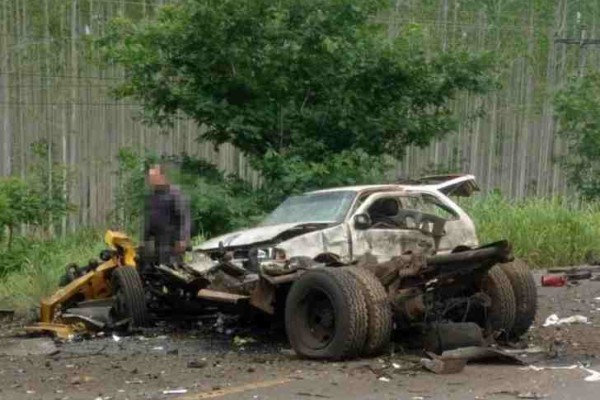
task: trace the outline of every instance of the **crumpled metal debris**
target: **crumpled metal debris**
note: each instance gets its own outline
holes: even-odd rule
[[[539,371],[550,370],[567,370],[582,369],[590,374],[584,380],[587,382],[600,382],[600,372],[590,369],[583,365],[579,364],[580,365],[558,366],[540,366],[530,365],[525,368],[520,369],[527,370]]]
[[[462,371],[465,367],[467,363],[467,359],[461,358],[445,358],[438,356],[433,353],[428,352],[427,354],[432,358],[430,359],[421,359],[421,365],[426,369],[434,373],[439,374],[449,374],[458,373]]]
[[[170,390],[165,390],[162,392],[164,396],[165,395],[184,394],[187,393],[187,389],[174,389]]]
[[[587,376],[584,380],[588,382],[596,382],[600,381],[600,372],[583,367],[581,367],[582,369],[591,374],[592,375]]]
[[[421,366],[437,374],[449,374],[461,372],[467,364],[469,362],[493,361],[521,365],[528,364],[516,355],[507,353],[501,350],[488,347],[469,346],[453,350],[444,351],[440,356],[430,352],[425,353],[432,359],[421,359]]]
[[[445,351],[468,347],[480,347],[485,345],[482,329],[476,323],[434,323],[429,325],[425,333],[423,340],[423,346],[426,351],[430,351],[437,354],[440,354]]]
[[[248,337],[235,336],[233,340],[233,344],[237,347],[241,347],[247,344],[255,343],[256,341],[254,338]]]
[[[589,322],[587,317],[580,315],[576,315],[565,318],[559,318],[557,314],[552,314],[544,321],[543,327],[547,327],[557,325],[561,325],[565,324],[570,325],[570,324],[579,323],[588,324]]]

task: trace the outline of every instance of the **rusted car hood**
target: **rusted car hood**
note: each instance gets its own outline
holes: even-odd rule
[[[226,234],[209,240],[196,247],[195,250],[209,250],[218,249],[222,241],[224,248],[243,246],[272,241],[281,235],[289,231],[293,231],[298,230],[298,235],[323,228],[331,224],[328,222],[315,222],[313,223],[291,223],[257,227]],[[297,235],[290,233],[289,238]]]

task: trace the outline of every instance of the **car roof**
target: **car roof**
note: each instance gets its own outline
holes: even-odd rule
[[[358,193],[369,191],[387,191],[394,190],[398,191],[413,190],[417,189],[442,193],[447,195],[451,193],[458,196],[469,196],[475,191],[480,190],[475,181],[475,176],[470,174],[453,174],[455,175],[432,176],[414,180],[404,181],[400,183],[335,187],[311,191],[304,194],[325,193],[348,191]]]
[[[406,185],[390,184],[386,185],[370,185],[348,186],[337,187],[331,188],[323,189],[307,192],[306,194],[326,193],[330,192],[349,191],[354,192],[375,191],[382,190],[380,191],[389,190],[402,190],[410,187]]]

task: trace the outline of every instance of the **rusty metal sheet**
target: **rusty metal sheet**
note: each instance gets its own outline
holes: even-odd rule
[[[294,272],[286,275],[272,276],[266,275],[262,275],[262,278],[266,280],[273,285],[279,285],[281,284],[293,282],[299,278],[305,271],[303,270],[298,270]]]
[[[257,284],[250,297],[250,304],[259,309],[269,314],[274,314],[274,306],[273,304],[275,300],[276,290],[275,286],[267,281],[266,279],[260,279]]]
[[[421,365],[426,369],[434,373],[439,374],[452,374],[461,372],[465,367],[467,363],[466,359],[459,358],[453,359],[443,359],[431,353],[426,353],[433,359],[421,359]]]
[[[52,333],[57,337],[63,339],[67,339],[71,338],[74,334],[80,331],[81,329],[71,325],[56,323],[49,323],[39,322],[37,324],[25,327],[25,331],[29,333]]]
[[[198,298],[201,298],[207,300],[235,304],[239,302],[239,301],[248,300],[249,296],[235,294],[207,289],[202,289],[197,294]]]

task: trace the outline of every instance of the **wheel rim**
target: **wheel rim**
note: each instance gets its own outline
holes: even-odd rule
[[[314,349],[320,349],[328,346],[334,338],[336,325],[335,316],[335,311],[333,303],[327,293],[318,289],[311,289],[305,295],[300,305],[300,314],[303,322],[301,327],[304,341],[308,346]]]

